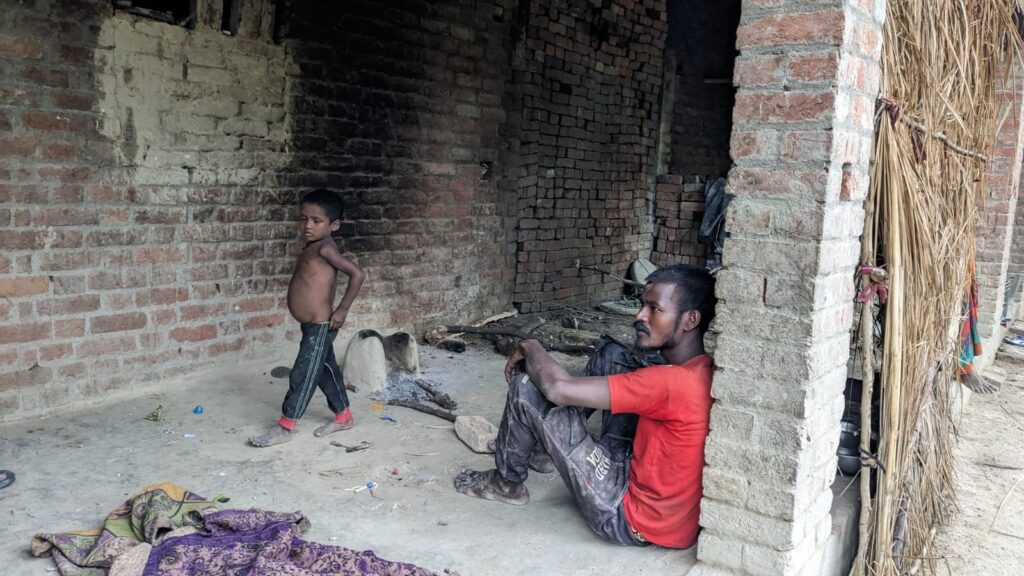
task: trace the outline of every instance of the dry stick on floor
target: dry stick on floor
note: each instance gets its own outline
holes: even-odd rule
[[[415,410],[441,418],[454,423],[456,419],[456,416],[450,412],[441,410],[416,402],[397,399],[393,399],[388,402],[389,405],[409,408]]]
[[[476,334],[513,336],[524,340],[534,338],[540,341],[545,349],[549,351],[555,351],[567,353],[589,353],[594,351],[595,347],[593,344],[580,345],[557,342],[551,342],[541,338],[536,338],[519,330],[487,327],[479,327],[454,325],[445,327],[449,333],[454,332],[459,332]]]
[[[500,320],[518,315],[518,310],[511,310],[502,313],[496,314],[473,323],[471,327],[481,327]],[[462,333],[453,333],[449,328],[447,338],[457,338],[463,335]]]
[[[1019,537],[1021,537],[1014,534],[1010,534],[999,530],[995,530],[995,523],[1001,511],[1007,500],[1024,478],[1022,474],[1016,481],[1002,500],[997,508],[996,512],[990,525],[990,531],[995,531],[1002,534]]]
[[[447,410],[455,410],[459,405],[449,395],[438,390],[430,384],[421,379],[416,379],[415,382],[418,386],[426,392],[432,401]]]

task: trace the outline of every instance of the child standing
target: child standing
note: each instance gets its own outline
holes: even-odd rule
[[[320,189],[307,194],[300,202],[300,228],[307,242],[296,264],[288,291],[288,307],[293,317],[300,322],[302,335],[298,355],[290,374],[290,386],[282,405],[282,415],[275,426],[266,433],[248,440],[253,446],[264,447],[288,441],[298,419],[302,417],[317,386],[322,390],[334,415],[333,420],[317,428],[313,434],[320,436],[351,428],[353,420],[344,383],[333,352],[333,343],[338,329],[344,326],[351,305],[360,289],[365,275],[359,267],[342,255],[331,236],[341,225],[342,202],[334,193]],[[333,306],[338,271],[349,277],[346,293],[337,307]]]

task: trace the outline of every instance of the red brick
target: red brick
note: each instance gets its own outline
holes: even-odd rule
[[[181,248],[174,246],[167,246],[163,247],[150,247],[138,249],[135,254],[135,262],[138,264],[168,262],[180,262],[184,260],[185,255]]]
[[[184,306],[180,309],[180,321],[187,322],[202,319],[217,318],[225,315],[225,306],[222,302],[215,304],[200,304]]]
[[[135,338],[131,336],[121,336],[110,338],[91,338],[75,345],[75,355],[79,358],[89,358],[101,356],[116,355],[121,355],[127,352],[133,351],[137,348]]]
[[[59,92],[54,96],[56,107],[74,110],[85,111],[91,110],[95,104],[96,100],[95,96],[88,94],[69,92]]]
[[[830,157],[833,135],[831,131],[818,130],[820,131],[800,131],[788,132],[783,135],[782,146],[782,159],[791,162],[814,161],[827,161]]]
[[[41,276],[35,277],[26,277],[6,278],[0,279],[0,298],[13,298],[46,293],[49,287],[49,282],[47,277]]]
[[[41,301],[36,304],[38,314],[42,316],[69,315],[82,314],[95,311],[99,309],[101,304],[99,295],[95,294],[87,294],[63,298],[55,298]]]
[[[744,56],[735,60],[733,81],[736,86],[743,87],[752,87],[771,86],[781,84],[784,75],[782,67],[782,55],[764,55]]]
[[[788,79],[795,82],[824,82],[836,80],[838,73],[838,53],[834,51],[792,55],[788,64]]]
[[[225,342],[220,342],[212,345],[207,348],[206,353],[208,357],[214,357],[222,355],[229,352],[236,352],[242,350],[245,345],[245,339],[241,338]]]
[[[19,77],[31,84],[43,85],[44,86],[66,88],[68,85],[68,76],[66,71],[55,69],[47,69],[34,66],[23,69]]]
[[[50,323],[25,323],[0,326],[0,345],[15,343],[31,342],[41,340],[50,337],[52,331],[52,327]]]
[[[22,370],[14,372],[9,372],[0,374],[0,391],[21,388],[25,388],[43,385],[52,381],[52,370],[48,367],[35,366],[26,370]]]
[[[137,293],[135,299],[136,306],[140,307],[144,307],[152,305],[162,305],[173,304],[188,300],[188,290],[185,288],[155,288]]]
[[[41,226],[63,226],[94,225],[98,223],[98,216],[95,209],[83,208],[68,208],[37,208],[33,210],[32,217],[33,224]]]
[[[0,156],[33,156],[39,143],[38,137],[32,136],[20,136],[18,137],[12,137],[0,138]]]
[[[754,47],[778,46],[792,44],[828,44],[838,46],[842,40],[846,17],[841,9],[816,12],[766,16],[741,26],[737,31],[736,45],[738,50]]]
[[[146,326],[147,322],[146,315],[138,312],[94,317],[89,320],[91,334],[98,334],[125,331],[140,329]]]
[[[0,55],[11,56],[30,59],[39,59],[42,55],[42,45],[40,41],[34,38],[29,38],[6,35],[0,35]]]
[[[260,297],[252,297],[236,302],[234,309],[237,312],[246,313],[269,310],[273,309],[276,306],[279,298],[270,296],[262,296]]]
[[[250,317],[246,321],[243,327],[247,330],[261,329],[270,328],[284,324],[285,316],[282,312],[275,314]]]
[[[825,197],[828,182],[826,170],[799,172],[756,168],[736,167],[731,174],[728,186],[730,193],[740,196],[763,197],[767,198],[820,199]]]
[[[809,121],[826,119],[831,116],[834,102],[834,93],[830,91],[819,92],[753,93],[737,93],[733,117],[734,123]]]
[[[153,325],[160,326],[167,326],[177,323],[177,311],[173,308],[164,308],[156,310],[150,312],[150,318]]]
[[[69,142],[52,142],[47,145],[43,154],[47,158],[57,160],[72,160],[78,157],[78,150],[77,145]]]
[[[93,174],[93,168],[89,166],[74,166],[72,167],[52,167],[39,169],[38,174],[40,179],[45,180],[55,180],[63,183],[82,182],[90,178]]]
[[[57,344],[53,344],[40,347],[39,352],[40,361],[48,362],[69,356],[72,352],[72,346],[67,343],[61,343]]]
[[[85,364],[80,362],[64,365],[57,367],[56,372],[58,377],[65,380],[75,380],[83,378],[87,372]]]
[[[170,338],[176,342],[194,342],[214,339],[217,335],[217,327],[211,324],[194,327],[179,327],[170,331]]]
[[[54,334],[55,338],[72,338],[84,336],[85,334],[86,321],[83,319],[75,319],[71,320],[54,320]]]

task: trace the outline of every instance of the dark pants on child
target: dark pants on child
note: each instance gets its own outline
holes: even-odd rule
[[[546,452],[579,506],[589,527],[603,539],[622,545],[646,545],[646,541],[628,525],[622,505],[628,482],[630,460],[637,419],[633,414],[603,414],[601,438],[596,440],[589,434],[586,423],[594,409],[569,406],[557,406],[549,402],[525,374],[518,374],[510,383],[507,401],[496,443],[495,464],[500,475],[508,481],[519,483],[526,480],[531,453],[538,450]],[[644,365],[637,362],[625,347],[609,339],[603,339],[587,367],[587,376],[593,376],[630,371]]]
[[[310,401],[315,389],[319,387],[327,398],[329,408],[336,414],[343,412],[349,405],[344,382],[333,351],[333,343],[337,335],[337,330],[330,330],[329,323],[302,323],[301,328],[302,336],[297,357],[290,373],[290,386],[282,406],[282,412],[285,417],[294,420],[302,417]]]

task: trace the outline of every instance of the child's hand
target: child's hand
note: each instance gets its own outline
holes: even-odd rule
[[[332,313],[329,323],[331,330],[336,330],[344,327],[346,322],[348,311],[347,309],[339,308]]]

